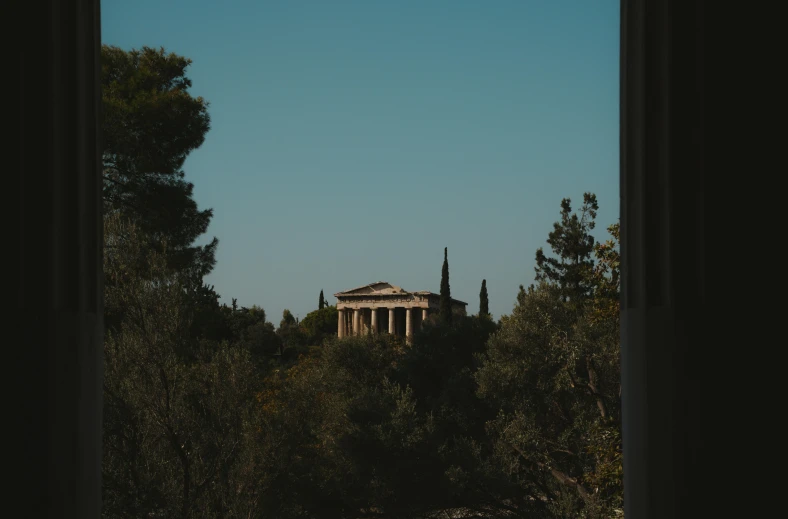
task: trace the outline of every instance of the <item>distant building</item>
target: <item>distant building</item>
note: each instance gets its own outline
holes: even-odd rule
[[[440,295],[427,291],[409,292],[387,282],[382,281],[334,294],[337,300],[338,318],[338,337],[370,333],[388,333],[393,335],[411,337],[415,328],[422,326],[431,313],[439,311]],[[467,303],[452,298],[452,305],[454,312],[465,315]]]

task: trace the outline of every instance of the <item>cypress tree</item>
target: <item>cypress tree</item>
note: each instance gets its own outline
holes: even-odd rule
[[[488,294],[486,284],[486,278],[482,282],[480,294],[480,298],[479,317],[489,317]]]
[[[319,309],[321,310],[323,309],[325,305],[325,301],[323,291],[321,288],[319,299]]]
[[[452,320],[452,306],[449,281],[449,269],[447,255],[447,246],[444,250],[444,261],[442,269],[442,276],[440,290],[440,318],[443,323],[447,324],[451,324]]]

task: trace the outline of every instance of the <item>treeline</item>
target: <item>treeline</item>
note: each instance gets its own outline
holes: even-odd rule
[[[201,144],[210,125],[205,101],[188,94],[187,59],[152,48],[128,52],[105,45],[102,55],[106,144],[105,161],[105,345],[103,515],[108,518],[133,517],[228,518],[609,517],[623,514],[620,419],[618,226],[610,226],[611,240],[597,244],[591,236],[598,208],[595,196],[588,193],[575,213],[568,199],[562,201],[560,218],[548,236],[549,251],[537,250],[536,284],[520,288],[513,311],[496,322],[490,317],[486,281],[482,282],[479,313],[468,317],[441,313],[416,332],[411,345],[386,334],[336,339],[337,313],[320,292],[316,309],[298,323],[287,309],[276,327],[261,308],[219,304],[219,295],[202,281],[215,264],[216,239],[201,248],[193,243],[206,230],[212,211],[197,209],[181,168],[187,154]],[[445,251],[440,292],[449,294],[448,261]]]

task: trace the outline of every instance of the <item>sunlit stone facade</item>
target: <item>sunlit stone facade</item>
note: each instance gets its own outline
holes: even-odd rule
[[[387,282],[382,281],[334,294],[337,300],[338,318],[338,337],[375,333],[384,333],[411,338],[414,330],[421,326],[430,314],[439,310],[440,295],[427,291],[409,292]],[[467,303],[452,298],[453,311],[465,315]]]

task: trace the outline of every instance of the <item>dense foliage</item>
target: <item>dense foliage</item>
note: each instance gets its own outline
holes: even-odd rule
[[[480,297],[479,314],[480,317],[490,317],[489,308],[489,303],[487,287],[485,278],[482,282],[480,293]]]
[[[486,281],[481,284],[479,316],[437,315],[417,330],[410,344],[386,333],[337,339],[337,308],[326,303],[321,289],[318,307],[300,322],[286,309],[277,328],[260,307],[223,306],[214,288],[204,284],[196,256],[182,264],[173,259],[191,247],[189,233],[173,235],[159,226],[159,215],[147,214],[147,191],[107,189],[106,196],[141,202],[134,211],[118,207],[105,216],[105,303],[109,319],[105,343],[103,517],[256,518],[318,518],[521,517],[525,518],[616,517],[623,510],[619,346],[619,284],[618,223],[609,227],[610,239],[597,244],[590,235],[598,207],[594,195],[587,193],[579,214],[572,214],[568,198],[561,203],[560,219],[548,237],[549,255],[538,249],[536,284],[520,288],[513,311],[496,322],[489,318]],[[105,74],[115,90],[104,102],[124,99],[106,124],[112,126],[123,113],[126,127],[113,130],[111,153],[133,186],[175,178],[187,152],[200,144],[208,114],[184,96],[183,58],[148,49],[135,54],[106,48]],[[197,127],[171,128],[164,135],[178,151],[168,159],[160,148],[144,157],[133,127],[156,128],[155,113],[135,114],[136,106],[165,107],[176,97]],[[441,303],[450,302],[447,253],[445,249],[441,283]],[[184,140],[172,137],[182,130]]]
[[[551,246],[554,256],[547,256],[541,247],[536,251],[536,281],[549,281],[559,285],[564,299],[572,301],[578,301],[591,295],[594,289],[592,273],[594,266],[593,256],[595,248],[594,238],[589,232],[594,229],[598,205],[595,194],[585,193],[579,214],[571,212],[571,199],[566,198],[561,201],[561,220],[554,223],[554,229],[549,234],[547,242]]]
[[[440,289],[440,303],[439,314],[441,322],[445,324],[450,325],[452,321],[453,313],[452,302],[449,278],[449,268],[447,254],[447,247],[444,250],[444,263],[443,261]]]
[[[195,240],[207,231],[213,210],[199,210],[193,198],[193,185],[185,180],[183,165],[189,153],[201,146],[210,127],[207,101],[190,94],[191,81],[186,75],[186,68],[192,63],[189,59],[158,49],[144,47],[139,50],[125,51],[116,47],[103,45],[101,55],[101,75],[103,122],[103,195],[106,213],[118,213],[135,222],[138,228],[153,239],[149,242],[154,246],[166,241],[168,245],[167,260],[172,268],[200,277],[209,273],[215,264],[216,238],[205,246],[194,245]]]

